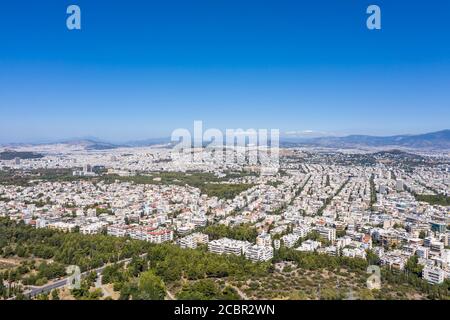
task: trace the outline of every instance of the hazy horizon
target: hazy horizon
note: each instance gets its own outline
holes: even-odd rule
[[[73,142],[78,140],[83,141],[83,140],[88,141],[117,144],[123,144],[135,142],[142,142],[148,140],[162,140],[171,139],[170,134],[165,136],[147,137],[128,139],[111,140],[96,136],[88,135],[56,138],[15,141],[2,141],[0,138],[0,144],[6,145],[9,144],[51,144],[58,143]],[[336,137],[359,136],[384,137],[401,136],[413,136],[426,134],[445,131],[449,130],[445,128],[440,130],[429,132],[409,133],[382,135],[375,135],[354,133],[346,134],[340,134],[321,132],[306,132],[295,134],[287,132],[280,132],[280,136],[281,140],[292,140],[299,139],[297,140],[305,139],[303,140],[325,137]],[[193,134],[192,128],[186,128]],[[240,128],[242,129],[250,129],[248,128]],[[210,128],[203,128],[205,130]],[[238,128],[232,128],[235,129],[240,129]]]

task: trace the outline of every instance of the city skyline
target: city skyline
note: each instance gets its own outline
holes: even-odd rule
[[[77,1],[82,11],[82,31],[68,31],[65,25],[67,3],[51,4],[47,1],[27,5],[27,11],[18,4],[7,4],[0,14],[0,29],[9,31],[0,33],[0,91],[2,116],[0,120],[0,143],[49,141],[73,137],[94,136],[106,141],[123,141],[167,137],[176,128],[190,128],[194,120],[203,120],[208,127],[223,128],[276,128],[282,132],[299,131],[328,135],[366,134],[380,136],[433,132],[448,128],[450,94],[447,89],[450,84],[450,37],[445,24],[449,4],[437,0],[425,8],[417,3],[391,3],[379,1],[382,12],[382,30],[370,31],[365,26],[367,2],[353,1],[338,3],[323,0],[314,3],[272,2],[220,2],[197,1],[188,4],[176,1],[164,4],[123,3],[100,1],[93,2]]]
[[[283,143],[288,142],[300,143],[304,142],[327,141],[326,139],[330,139],[330,143],[343,141],[347,138],[354,139],[362,139],[361,142],[363,145],[367,143],[366,138],[382,139],[387,138],[386,142],[396,138],[410,138],[438,139],[439,144],[434,148],[446,150],[446,147],[442,147],[439,143],[448,143],[450,133],[450,129],[444,129],[433,132],[424,132],[416,134],[409,133],[394,135],[376,135],[352,134],[341,134],[333,132],[306,130],[279,132],[279,141]],[[6,147],[10,145],[38,145],[68,143],[74,144],[81,143],[104,143],[119,147],[119,146],[130,147],[169,143],[173,140],[176,141],[175,137],[167,136],[161,136],[137,139],[121,140],[108,140],[97,136],[87,135],[81,136],[67,137],[48,139],[39,139],[19,141],[0,141],[0,146]],[[254,128],[243,129],[243,133],[247,138]],[[195,134],[193,128],[180,128],[178,129],[186,129],[191,135]],[[384,140],[380,140],[382,144],[389,148],[395,146],[395,144],[391,145],[382,142]],[[243,128],[229,129],[235,134]],[[408,144],[414,147],[414,140]],[[205,128],[205,130],[212,129],[221,131],[215,128]],[[225,130],[220,132],[225,135]],[[261,130],[267,130],[265,127]],[[209,140],[204,141],[206,144]],[[416,146],[420,149],[422,147]]]

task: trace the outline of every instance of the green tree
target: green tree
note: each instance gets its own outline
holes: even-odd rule
[[[39,294],[36,298],[38,300],[49,300],[49,296],[48,293],[43,293]]]
[[[59,295],[58,290],[54,289],[56,290],[54,290],[51,292],[52,300],[60,300],[60,299]]]
[[[419,276],[421,275],[423,268],[423,266],[419,265],[418,262],[418,257],[415,255],[409,258],[405,266],[405,269],[406,271],[416,275]]]
[[[177,299],[188,300],[214,300],[221,299],[222,297],[220,290],[217,284],[213,280],[209,279],[204,279],[197,281],[184,286],[182,290],[177,295]]]
[[[135,300],[163,300],[165,296],[165,286],[161,278],[155,275],[153,271],[149,270],[140,274],[138,285],[138,291],[136,296],[131,297]]]
[[[358,296],[360,300],[373,300],[375,299],[373,294],[371,290],[367,289],[362,289],[358,291]]]
[[[366,259],[369,265],[379,265],[380,261],[380,259],[378,255],[372,250],[368,249],[366,253]]]

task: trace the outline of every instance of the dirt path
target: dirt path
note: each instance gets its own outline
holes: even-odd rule
[[[20,262],[16,261],[12,259],[6,259],[0,258],[0,263],[8,264],[17,266],[20,265]]]
[[[176,300],[175,296],[168,290],[166,290],[166,293],[169,298],[169,300]]]
[[[246,300],[250,300],[246,294],[237,287],[227,282],[226,281],[226,285],[227,285],[236,290],[236,291],[241,298],[241,299]]]

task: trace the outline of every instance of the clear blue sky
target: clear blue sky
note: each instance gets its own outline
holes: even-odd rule
[[[342,134],[350,133],[383,135],[434,131],[450,128],[450,0],[409,1],[321,0],[271,0],[200,0],[162,1],[115,0],[29,1],[17,0],[1,3],[0,9],[0,142],[37,141],[90,135],[113,141],[169,136],[173,129],[181,127],[192,128],[193,120],[203,120],[206,128],[278,128],[282,131],[311,130]],[[77,3],[82,9],[82,31],[69,31],[66,27],[66,7]],[[366,27],[366,9],[369,4],[378,4],[382,11],[382,31],[369,31]]]

